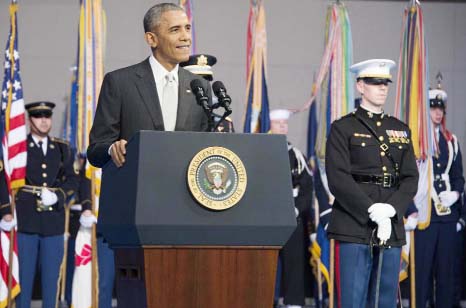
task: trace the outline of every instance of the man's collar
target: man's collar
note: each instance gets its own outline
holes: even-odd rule
[[[371,108],[367,106],[365,106],[361,104],[360,107],[365,110],[374,114],[383,114],[384,112],[382,108],[380,111],[373,110],[372,108]]]
[[[41,139],[40,137],[35,135],[31,133],[31,136],[35,143],[38,144],[39,141],[43,141],[41,142],[46,143],[48,141],[48,137],[45,137]]]
[[[163,80],[168,73],[172,73],[176,81],[178,82],[178,75],[179,65],[177,64],[173,70],[169,72],[163,65],[162,66],[158,60],[152,55],[149,58],[149,62],[156,82]]]

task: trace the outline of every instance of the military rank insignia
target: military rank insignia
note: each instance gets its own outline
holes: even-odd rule
[[[189,189],[195,200],[202,205],[212,210],[221,211],[232,207],[240,201],[246,191],[247,181],[247,176],[245,167],[240,158],[233,152],[227,148],[219,147],[208,147],[196,154],[189,164],[187,178]]]
[[[386,133],[389,139],[389,143],[398,143],[409,144],[410,140],[409,140],[407,131],[406,131],[386,130]]]

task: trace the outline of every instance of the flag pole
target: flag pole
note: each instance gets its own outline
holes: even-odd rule
[[[65,301],[66,284],[67,274],[67,265],[68,251],[69,235],[70,237],[69,229],[70,209],[70,205],[65,207],[65,222],[64,243],[64,252],[62,264],[61,269],[61,275],[60,273],[61,278],[60,297],[60,301],[63,302]]]
[[[13,257],[14,243],[16,232],[14,227],[10,231],[10,239],[8,255],[8,266],[7,297],[7,307],[10,308],[12,307],[12,289],[13,279],[12,275],[13,265]],[[13,0],[9,7],[10,18],[11,28],[12,28],[9,45],[9,49],[11,56],[14,52],[14,46],[16,38],[16,21],[17,1]],[[12,215],[15,215],[15,199],[16,191],[10,187],[12,196],[11,201],[11,205]],[[12,87],[10,87],[8,95],[8,105],[11,105],[12,101]],[[12,61],[11,76],[10,78],[13,78],[16,64],[15,61]]]
[[[410,242],[410,294],[410,307],[416,307],[416,301],[415,282],[415,242],[414,244],[415,239],[414,235],[414,231],[411,231],[410,234],[411,241]]]
[[[318,293],[318,299],[319,303],[318,303],[317,307],[322,307],[323,298],[322,281],[321,263],[321,259],[317,257],[317,273]],[[319,223],[319,205],[316,197],[315,192],[313,193],[314,207],[315,231],[317,236],[317,231]],[[312,241],[311,244],[312,246]]]
[[[96,228],[96,224],[92,224],[91,241],[91,247],[92,245],[91,254],[92,280],[92,291],[91,289],[92,297],[92,307],[98,307],[98,260],[97,249]],[[96,207],[95,204],[95,187],[95,171],[93,167],[91,170],[91,187],[92,209],[92,213],[95,214]]]
[[[330,282],[328,287],[329,299],[329,308],[333,308],[334,306],[334,275],[335,275],[334,271],[335,263],[334,265],[335,253],[334,254],[335,246],[335,240],[331,238],[330,243]]]
[[[14,243],[16,232],[14,227],[10,231],[10,240],[8,255],[8,260],[9,264],[8,268],[8,272],[7,291],[8,291],[7,298],[7,307],[10,308],[12,307],[12,283],[13,283],[12,279],[13,279],[12,275],[13,265],[12,266],[13,258]],[[16,191],[12,189],[11,209],[13,216],[15,213],[15,199]]]

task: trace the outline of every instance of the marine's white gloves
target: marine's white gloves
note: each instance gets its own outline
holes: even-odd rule
[[[439,194],[439,198],[443,206],[448,207],[452,206],[458,199],[459,197],[459,193],[456,191],[443,191]]]
[[[386,244],[390,237],[392,231],[391,220],[390,218],[386,218],[381,220],[378,224],[377,233],[377,237],[380,241],[379,244],[384,245]]]
[[[8,221],[6,221],[3,217],[0,221],[0,229],[7,232],[11,231],[17,224],[16,220],[14,217],[12,220]]]
[[[412,231],[416,229],[418,222],[418,216],[410,215],[407,219],[404,225],[405,231]]]
[[[41,197],[43,205],[47,206],[51,206],[57,203],[58,199],[57,195],[55,193],[44,187],[41,192]]]
[[[85,228],[90,228],[95,224],[97,223],[97,219],[93,214],[89,215],[85,215],[81,214],[79,221],[82,227],[83,226]]]
[[[309,237],[310,238],[310,242],[312,243],[316,241],[316,237],[317,237],[316,233],[311,233]]]
[[[386,218],[390,218],[394,216],[396,213],[395,209],[390,204],[384,203],[375,203],[369,207],[368,210],[370,219],[376,223],[377,225],[382,220]]]

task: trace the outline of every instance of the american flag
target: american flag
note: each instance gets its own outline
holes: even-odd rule
[[[25,182],[27,154],[27,135],[25,121],[25,112],[22,87],[20,75],[20,68],[17,33],[16,18],[17,4],[15,3],[10,5],[11,23],[11,27],[5,53],[4,76],[1,99],[2,111],[2,147],[3,157],[7,179],[10,189],[14,189],[23,186]]]
[[[24,185],[25,181],[27,154],[26,140],[27,136],[25,121],[25,112],[22,87],[21,83],[18,47],[16,14],[18,7],[14,0],[10,5],[10,31],[6,47],[4,70],[5,75],[2,87],[1,98],[1,117],[0,134],[2,142],[2,150],[0,155],[4,163],[6,179],[9,191],[19,188]],[[0,244],[1,248],[0,261],[0,307],[6,307],[10,299],[15,297],[20,291],[19,281],[18,258],[16,238],[14,236],[14,229],[10,232],[4,232],[3,229],[0,233]],[[13,244],[12,255],[10,255],[10,245],[13,237]]]

